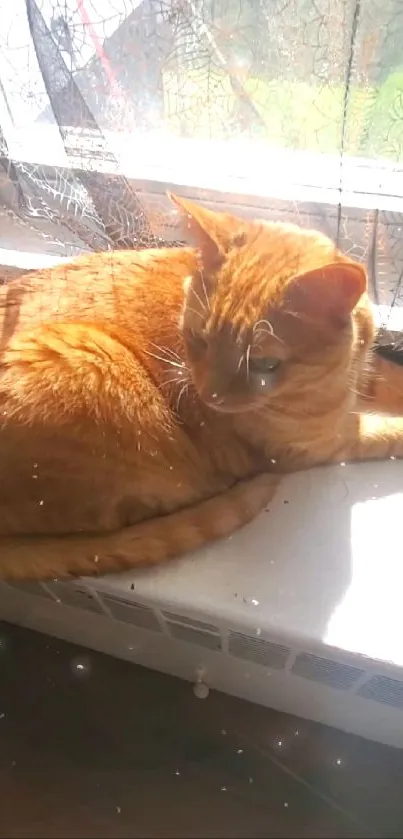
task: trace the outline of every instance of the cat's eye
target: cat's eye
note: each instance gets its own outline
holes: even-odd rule
[[[249,368],[250,372],[255,372],[261,374],[270,373],[277,369],[281,361],[277,358],[269,357],[251,357],[249,361]]]

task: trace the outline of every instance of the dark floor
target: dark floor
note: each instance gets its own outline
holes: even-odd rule
[[[206,701],[196,699],[189,684],[89,651],[0,622],[0,837],[112,837],[249,837],[403,837],[403,752],[380,746],[212,692]]]

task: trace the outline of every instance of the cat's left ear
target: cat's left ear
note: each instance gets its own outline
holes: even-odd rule
[[[185,220],[190,237],[200,252],[204,269],[209,273],[218,269],[233,241],[234,234],[239,226],[239,221],[229,215],[209,210],[204,207],[189,200],[169,193],[170,200],[180,209]]]
[[[291,281],[287,291],[286,300],[286,308],[298,314],[304,315],[310,319],[319,322],[332,324],[336,326],[345,324],[351,315],[352,311],[367,288],[367,277],[365,269],[360,263],[345,261],[338,261],[296,277]]]

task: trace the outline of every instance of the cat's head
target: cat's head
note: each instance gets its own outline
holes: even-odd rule
[[[320,233],[288,224],[251,221],[211,211],[190,201],[171,196],[184,215],[199,254],[198,269],[185,280],[185,300],[180,323],[187,360],[197,392],[205,403],[219,411],[235,412],[253,409],[273,398],[279,391],[297,386],[304,366],[318,364],[328,355],[342,352],[347,358],[354,341],[353,311],[366,289],[367,281],[364,267],[340,253],[329,239]]]

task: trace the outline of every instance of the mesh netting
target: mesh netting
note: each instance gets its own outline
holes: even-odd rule
[[[247,157],[263,149],[306,154],[327,159],[336,179],[340,199],[318,215],[321,226],[345,247],[367,261],[375,300],[389,305],[399,302],[403,265],[401,198],[403,194],[403,66],[400,55],[403,36],[403,0],[178,0],[15,0],[7,6],[3,2],[0,46],[0,218],[11,217],[26,228],[27,242],[34,234],[42,239],[45,251],[71,255],[82,250],[148,247],[177,240],[179,233],[166,234],[163,217],[168,213],[165,192],[180,157],[172,159],[173,140],[203,143],[214,158],[216,145],[241,143]],[[305,210],[293,197],[282,209],[304,223],[317,222],[314,209]],[[143,172],[143,155],[149,139],[154,150],[155,178]],[[137,138],[130,158],[136,177],[127,173],[131,138]],[[201,146],[187,168],[197,172]],[[301,160],[300,181],[304,183],[305,163]],[[351,164],[355,162],[354,184],[351,188]],[[0,246],[6,246],[7,236],[0,234]],[[207,190],[199,189],[199,197],[208,198]],[[279,212],[278,203],[273,202],[272,215]],[[367,212],[351,212],[364,206]]]

